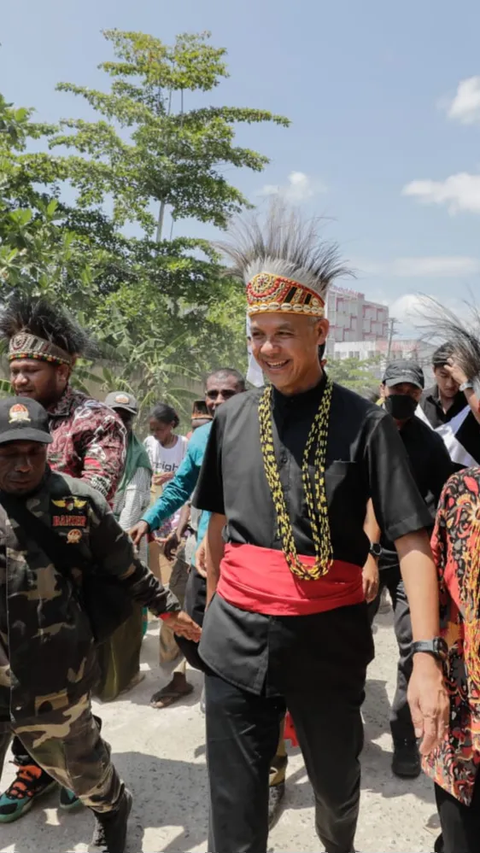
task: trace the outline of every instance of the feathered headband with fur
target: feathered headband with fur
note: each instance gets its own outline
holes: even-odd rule
[[[256,217],[234,221],[231,230],[232,242],[217,243],[218,248],[234,263],[229,273],[244,281],[247,291],[248,315],[252,317],[259,314],[276,312],[300,314],[323,318],[326,294],[332,281],[341,275],[349,274],[349,270],[341,263],[337,245],[325,242],[319,238],[320,219],[307,221],[295,210],[288,211],[282,204],[274,203],[271,208],[265,223],[261,224]]]
[[[9,343],[9,360],[32,359],[73,366],[78,355],[94,352],[87,333],[77,322],[60,307],[54,306],[42,298],[19,295],[12,298],[3,308],[0,314],[0,337]]]

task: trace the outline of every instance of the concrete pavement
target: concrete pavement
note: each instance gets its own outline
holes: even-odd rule
[[[206,853],[207,799],[204,736],[204,719],[199,707],[201,676],[195,672],[189,673],[196,691],[183,705],[156,712],[148,706],[150,696],[163,681],[157,668],[158,626],[152,622],[144,645],[143,660],[147,678],[125,699],[97,707],[104,722],[104,734],[112,745],[116,764],[135,796],[130,825],[128,853]],[[431,853],[438,828],[431,783],[425,777],[410,783],[395,779],[390,772],[391,744],[388,727],[389,701],[393,695],[396,664],[396,650],[391,614],[378,616],[376,635],[377,658],[370,668],[364,712],[366,737],[363,758],[362,806],[356,848],[365,853]],[[53,791],[18,823],[0,827],[0,853],[85,853],[92,830],[92,817],[86,810],[65,814],[57,811],[58,793]],[[313,798],[299,750],[290,750],[286,795],[282,815],[270,835],[269,850],[278,853],[319,853],[321,847],[314,831]],[[2,788],[13,777],[13,768],[7,764],[3,773]]]

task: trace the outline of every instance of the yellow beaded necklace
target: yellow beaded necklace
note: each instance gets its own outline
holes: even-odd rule
[[[325,482],[325,470],[330,408],[333,388],[332,380],[327,379],[320,405],[311,427],[305,447],[302,464],[302,480],[311,527],[316,559],[313,566],[306,565],[299,559],[276,460],[273,439],[272,416],[272,385],[266,388],[259,402],[260,441],[266,478],[270,489],[277,517],[278,529],[282,542],[282,549],[291,572],[303,580],[316,580],[328,573],[333,561],[333,552],[331,540]],[[309,473],[309,461],[312,448],[314,448],[314,493],[312,489]]]

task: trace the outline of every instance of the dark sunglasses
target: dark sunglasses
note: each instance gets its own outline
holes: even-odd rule
[[[220,395],[225,399],[229,399],[235,396],[235,391],[227,389],[223,390],[211,390],[206,393],[206,397],[210,400],[216,400]]]

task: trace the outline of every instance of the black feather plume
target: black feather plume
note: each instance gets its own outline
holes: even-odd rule
[[[96,348],[85,329],[83,329],[75,319],[60,306],[54,306],[42,297],[34,297],[20,294],[14,296],[2,306],[0,313],[0,339],[9,341],[14,335],[23,332],[28,332],[52,343],[63,349],[71,355],[80,356],[93,356],[96,352]]]
[[[480,313],[478,308],[472,304],[467,306],[470,313],[470,321],[462,321],[455,313],[431,297],[422,297],[422,318],[426,321],[430,336],[438,339],[443,338],[444,343],[437,351],[439,364],[443,357],[441,353],[445,355],[444,362],[448,356],[455,358],[469,380],[479,379],[480,373]]]

